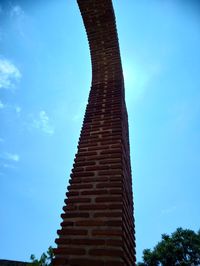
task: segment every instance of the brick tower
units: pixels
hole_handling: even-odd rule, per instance
[[[87,33],[90,49],[92,65],[92,84],[78,145],[78,150],[74,162],[65,202],[66,204],[63,208],[64,212],[61,216],[63,220],[61,224],[61,230],[57,230],[59,236],[56,240],[57,246],[55,250],[55,256],[54,265],[63,266],[135,266],[135,246],[134,229],[133,206],[132,187],[129,146],[128,123],[124,92],[124,82],[114,13],[111,0],[77,0]]]

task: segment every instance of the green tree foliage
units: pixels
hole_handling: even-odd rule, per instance
[[[175,232],[170,235],[164,234],[162,236],[162,240],[156,245],[152,251],[149,249],[145,249],[143,252],[143,262],[139,262],[136,266],[200,266],[200,229],[196,234],[194,231],[186,229],[178,228]]]
[[[53,250],[54,249],[50,246],[47,251],[46,253],[42,253],[41,257],[38,259],[36,259],[35,255],[32,254],[30,258],[31,259],[31,263],[29,265],[31,264],[31,266],[52,266],[52,262],[54,257]]]

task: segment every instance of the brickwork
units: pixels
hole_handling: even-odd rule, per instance
[[[128,128],[128,121],[124,95],[124,84],[117,33],[116,29],[114,13],[111,0],[77,0],[87,34],[90,48],[92,65],[92,84],[78,145],[78,149],[75,159],[70,179],[64,207],[61,216],[63,220],[56,241],[58,247],[55,250],[55,257],[54,265],[65,266],[131,266],[135,265],[135,245],[132,188]]]

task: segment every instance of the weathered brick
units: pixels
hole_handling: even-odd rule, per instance
[[[114,256],[122,257],[123,255],[123,253],[121,249],[115,249],[99,248],[100,249],[95,248],[94,249],[90,249],[89,251],[89,255],[99,256],[103,256],[116,257]]]
[[[120,261],[113,260],[111,261],[106,261],[104,266],[124,266],[125,265],[124,262]]]
[[[108,191],[106,190],[85,190],[81,192],[81,195],[104,195],[108,193]]]
[[[122,237],[123,235],[122,230],[112,230],[114,229],[110,230],[105,230],[101,229],[103,230],[93,230],[92,233],[93,236],[105,236],[103,237],[108,236],[120,236]]]
[[[107,240],[106,241],[106,245],[111,246],[117,246],[122,247],[123,246],[123,242],[122,239],[109,239]]]
[[[104,260],[98,259],[98,260],[87,258],[72,258],[68,260],[68,265],[73,266],[91,266],[89,265],[94,266],[103,266],[105,265]]]
[[[84,213],[84,212],[79,213],[81,212],[69,212],[71,213],[68,212],[66,213],[61,214],[61,218],[64,219],[74,218],[81,217],[83,218],[84,216],[85,218],[89,217],[89,213],[87,212]]]
[[[62,258],[57,257],[53,259],[53,265],[56,266],[66,265],[67,259],[62,257]]]
[[[102,217],[122,217],[122,212],[112,212],[108,211],[110,212],[98,212],[93,214],[93,215],[95,218]]]
[[[88,189],[93,187],[93,185],[91,184],[82,184],[76,185],[78,184],[74,184],[69,186],[68,187],[69,190],[73,190]]]
[[[106,224],[106,222],[98,220],[81,220],[83,221],[79,221],[75,222],[75,225],[78,226],[82,226],[86,227],[84,226],[88,227],[89,225],[89,227],[98,226],[102,226]]]
[[[87,235],[88,231],[83,229],[70,229],[62,228],[62,229],[57,231],[57,234],[60,235]]]
[[[90,211],[95,210],[103,210],[108,208],[108,206],[104,204],[84,204],[79,206],[79,210],[86,210]]]
[[[111,188],[118,187],[122,187],[122,183],[120,182],[113,182],[111,183],[100,183],[96,185],[96,188]]]
[[[103,197],[96,197],[95,201],[98,202],[121,202],[122,201],[122,197],[118,196],[117,197],[111,196],[103,196],[105,197],[101,196]]]
[[[87,251],[83,248],[72,248],[69,247],[65,248],[58,248],[54,250],[54,254],[56,255],[56,254],[71,255],[84,255],[86,252]]]
[[[88,246],[88,245],[97,246],[105,245],[105,240],[101,239],[97,239],[93,238],[95,239],[72,239],[70,243],[73,245],[77,245],[77,246],[81,245]]]
[[[74,198],[69,198],[65,200],[66,205],[67,204],[74,203],[87,203],[91,202],[91,198],[87,198],[77,197],[76,198],[72,197]]]
[[[89,1],[81,0],[77,0],[81,11],[88,37],[90,47],[92,66],[92,83],[80,136],[78,143],[78,150],[75,156],[72,172],[70,176],[68,190],[65,201],[66,205],[63,209],[61,228],[58,232],[59,237],[56,241],[58,247],[55,252],[56,256],[55,265],[60,266],[87,266],[91,265],[100,266],[135,266],[135,248],[132,187],[131,174],[128,133],[128,121],[124,93],[124,83],[116,28],[114,14],[111,0],[95,0]]]
[[[63,221],[61,224],[62,227],[65,227],[70,226],[70,227],[74,225],[74,222],[70,221]]]

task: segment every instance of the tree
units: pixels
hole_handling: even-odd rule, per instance
[[[200,229],[196,234],[193,230],[178,228],[175,232],[170,235],[164,234],[162,236],[162,240],[154,247],[152,251],[149,249],[145,249],[143,252],[143,262],[139,262],[136,266],[200,266]]]
[[[47,251],[46,253],[42,253],[41,257],[39,258],[41,259],[36,259],[35,255],[32,254],[30,258],[31,260],[31,266],[52,266],[52,262],[54,257],[53,250],[54,249],[50,246]]]

